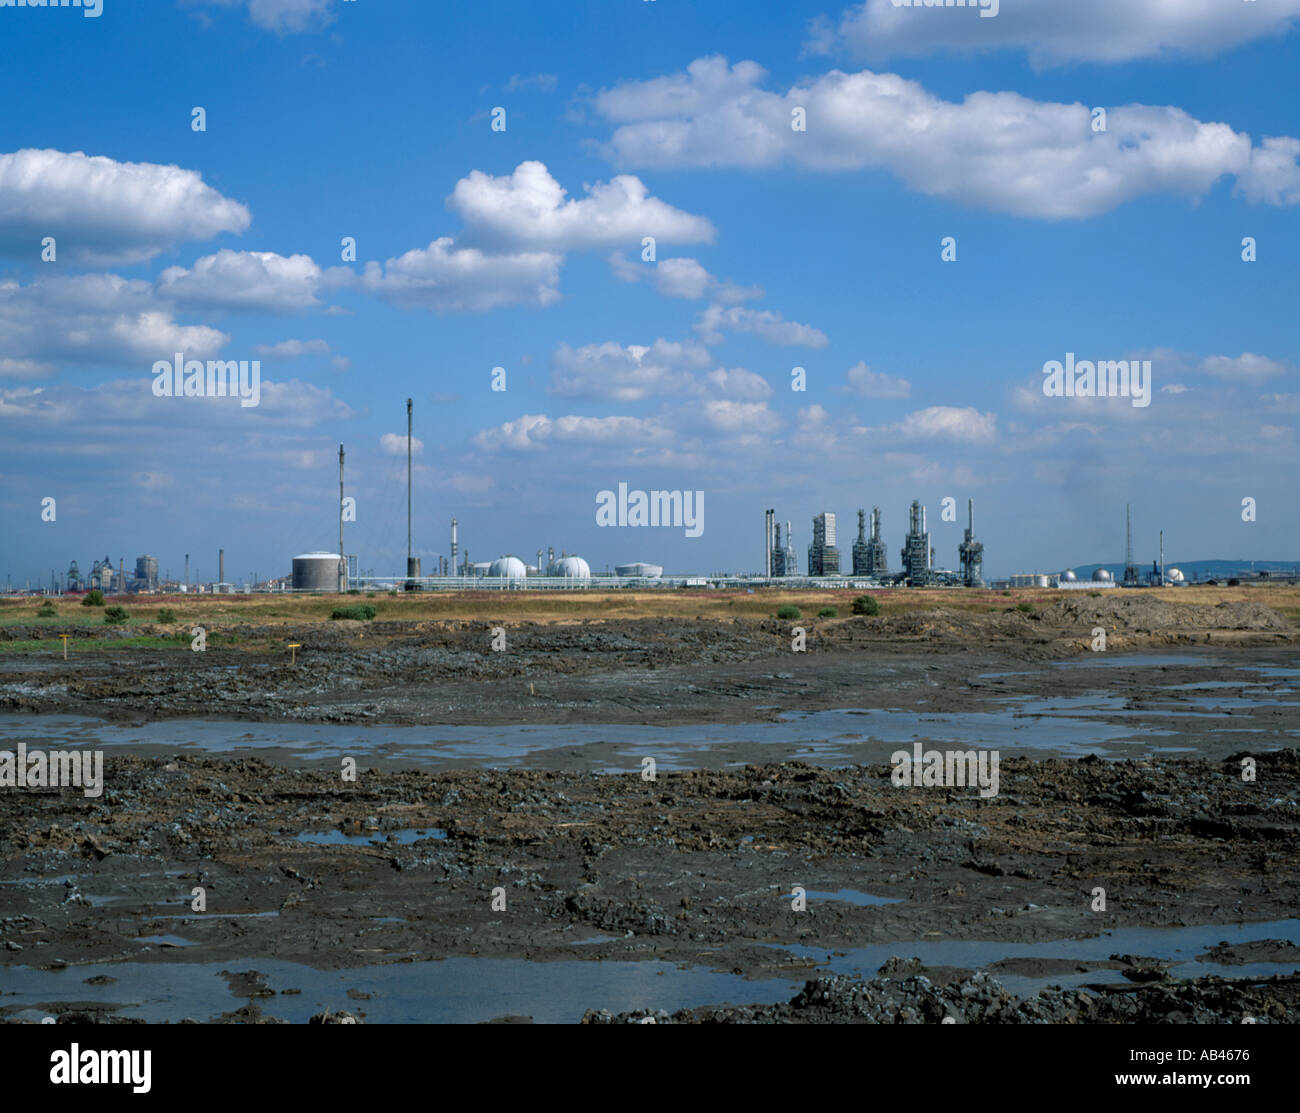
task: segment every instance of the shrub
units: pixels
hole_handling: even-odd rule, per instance
[[[837,608],[828,606],[820,609],[817,614],[817,618],[836,618],[838,614]]]
[[[156,617],[156,621],[160,623],[167,624],[175,623],[177,620],[177,616],[174,610],[170,608],[161,608]]]
[[[1006,596],[1010,596],[1011,592],[1008,590],[1003,590],[1000,595]]]
[[[128,620],[128,615],[124,608],[118,605],[106,607],[104,614],[104,622],[107,624],[125,624]]]
[[[366,594],[367,598],[375,598],[377,594],[373,591],[368,591]]]
[[[369,604],[358,604],[334,609],[330,616],[331,620],[358,620],[365,621],[372,620],[377,612],[375,607]]]
[[[1089,597],[1097,598],[1102,596],[1100,591],[1089,591]]]
[[[852,614],[863,616],[874,616],[879,614],[879,605],[875,597],[868,595],[863,595],[854,599],[852,605]]]
[[[354,589],[348,589],[347,594],[352,595],[361,595],[360,589]]]
[[[788,604],[780,607],[776,614],[777,619],[791,620],[801,618],[801,611],[798,607]]]
[[[387,594],[391,597],[397,597],[398,594],[396,590],[390,590]]]
[[[81,605],[89,607],[100,606],[104,606],[104,597],[103,592],[99,589],[93,589],[82,599]]]
[[[37,611],[38,617],[47,617],[56,616],[58,612],[52,601],[46,600]]]
[[[1034,613],[1035,609],[1032,603],[1026,602],[1021,602],[1016,605],[1017,610],[1023,613],[1030,614]]]

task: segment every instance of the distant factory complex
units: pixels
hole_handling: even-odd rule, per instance
[[[974,539],[973,500],[968,500],[968,525],[958,550],[959,570],[953,571],[935,567],[936,554],[926,524],[926,509],[916,500],[910,505],[909,528],[900,554],[901,568],[891,574],[881,531],[882,518],[879,506],[871,510],[871,537],[866,536],[866,511],[858,510],[858,534],[851,550],[851,567],[843,569],[837,541],[836,514],[827,510],[812,519],[812,540],[807,552],[807,576],[799,577],[790,521],[786,521],[784,541],[773,509],[765,512],[765,579],[817,581],[824,585],[827,580],[846,579],[859,586],[862,580],[881,585],[983,587],[983,545]]]
[[[857,510],[857,533],[846,568],[838,545],[836,513],[827,510],[813,517],[804,572],[801,576],[791,522],[778,523],[774,508],[764,513],[764,560],[761,573],[665,576],[662,565],[637,560],[597,574],[579,554],[538,547],[534,564],[514,554],[502,554],[489,561],[472,561],[468,548],[461,549],[457,518],[451,518],[448,552],[436,558],[436,570],[426,577],[412,547],[412,401],[408,398],[407,555],[405,573],[361,574],[359,556],[345,551],[344,523],[352,520],[344,480],[345,448],[339,447],[338,547],[333,551],[307,551],[291,558],[291,569],[284,575],[263,580],[253,571],[239,586],[226,578],[225,549],[218,550],[216,580],[191,581],[190,556],[186,553],[183,580],[159,575],[158,559],[149,555],[137,557],[128,576],[124,558],[95,560],[89,572],[82,574],[75,559],[61,578],[51,569],[49,592],[139,593],[328,592],[386,589],[410,591],[496,588],[507,589],[610,587],[745,587],[780,586],[784,588],[955,587],[1115,588],[1121,585],[1114,573],[1099,565],[1085,581],[1073,571],[1017,573],[1005,580],[985,583],[984,546],[975,536],[973,499],[967,499],[967,521],[961,541],[956,546],[956,568],[940,568],[927,524],[927,509],[918,500],[911,503],[897,570],[890,571],[879,506],[871,507],[869,535],[866,510]],[[1126,509],[1126,549],[1121,586],[1178,586],[1188,582],[1179,568],[1164,568],[1163,531],[1160,536],[1160,556],[1144,574],[1133,561],[1131,513]],[[944,520],[955,522],[956,500],[944,499]]]

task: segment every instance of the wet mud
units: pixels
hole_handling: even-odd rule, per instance
[[[1070,1022],[1297,1020],[1300,908],[1300,659],[1289,622],[1255,603],[1173,608],[1140,600],[1078,598],[1037,612],[970,616],[945,612],[806,623],[808,652],[790,651],[791,623],[640,620],[510,627],[506,653],[490,650],[490,623],[391,629],[333,622],[292,633],[305,644],[296,666],[253,648],[0,657],[0,748],[60,744],[62,715],[111,724],[192,724],[196,743],[106,746],[103,796],[53,788],[0,792],[0,1018],[356,1022],[429,1018],[685,1022]],[[501,983],[527,971],[605,970],[627,981],[616,995],[585,981],[552,1010],[504,1007],[489,1016],[397,1001],[388,969],[435,978],[453,962],[494,963]],[[999,791],[894,785],[887,755],[903,740],[945,737],[977,750],[994,744],[974,727],[1007,719],[1018,732],[1001,754]],[[853,737],[815,759],[743,734],[719,742],[705,726],[787,722],[833,709],[862,720]],[[481,749],[417,739],[398,753],[351,743],[346,729],[470,723],[489,732]],[[564,730],[603,724],[611,742],[494,750],[491,727],[505,724]],[[673,756],[646,769],[657,740],[619,747],[620,731],[648,724],[673,730]],[[236,738],[252,722],[272,740],[255,754],[205,750],[204,737]],[[274,723],[333,730],[328,751],[275,742]],[[1141,934],[1209,925],[1188,954]],[[1059,737],[1064,717],[1097,732],[1095,747]],[[678,988],[653,994],[635,980],[637,969]],[[152,969],[177,971],[177,987],[159,988]],[[1109,631],[1105,652],[1090,649],[1096,624]],[[533,1001],[557,991],[542,979]]]

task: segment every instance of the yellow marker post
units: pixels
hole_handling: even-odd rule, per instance
[[[301,643],[290,643],[289,646],[293,652],[292,657],[291,664],[296,665],[296,649],[301,647]]]
[[[67,660],[67,643],[70,635],[66,634],[60,634],[63,644],[63,651],[64,659]]]

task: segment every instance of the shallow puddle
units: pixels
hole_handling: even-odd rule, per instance
[[[716,768],[753,760],[752,746],[772,746],[771,760],[798,759],[825,766],[888,761],[895,748],[917,742],[1071,757],[1095,753],[1118,759],[1214,737],[1227,713],[1293,704],[1271,680],[1300,676],[1300,668],[1276,664],[1227,664],[1222,656],[1151,654],[1093,655],[1045,665],[1036,673],[1051,678],[1051,669],[1092,669],[1100,690],[1078,695],[984,695],[974,711],[928,712],[885,707],[789,713],[772,722],[659,726],[640,724],[574,724],[393,726],[169,720],[133,725],[110,724],[87,716],[0,714],[0,747],[19,741],[153,751],[276,757],[280,760],[335,764],[345,755],[427,769],[540,766],[580,757],[582,767],[598,772],[636,772],[648,755],[664,770]],[[1138,706],[1103,690],[1107,670],[1154,669],[1152,678]],[[375,836],[304,832],[299,841],[370,843]],[[985,681],[1035,673],[1025,671],[982,674]],[[1206,699],[1185,698],[1202,688]],[[1193,684],[1188,676],[1206,676]]]
[[[810,900],[820,900],[839,901],[858,906],[873,906],[902,903],[902,898],[891,898],[874,895],[851,889],[842,889],[835,891],[824,891],[806,890],[805,895]]]
[[[644,1008],[674,1010],[714,1003],[753,1004],[790,999],[803,981],[771,980],[747,981],[739,976],[657,961],[634,962],[569,960],[539,963],[516,959],[459,958],[322,972],[303,965],[260,958],[209,963],[153,962],[106,963],[47,972],[19,965],[6,969],[0,1007],[23,1006],[21,1016],[39,1020],[42,1005],[57,1002],[92,1002],[112,1004],[117,1014],[154,1022],[188,1017],[206,1021],[247,1004],[247,999],[233,995],[221,971],[257,970],[278,995],[255,1000],[264,1013],[300,1024],[324,1009],[363,1012],[367,1023],[474,1023],[508,1015],[527,1015],[540,1022],[576,1023],[587,1008],[605,1008],[615,1012]],[[109,985],[86,985],[86,979],[103,975],[117,979]],[[350,989],[371,995],[367,1001],[348,998]],[[281,995],[285,989],[300,989],[300,994]]]
[[[446,839],[446,831],[431,827],[430,828],[406,829],[389,832],[372,831],[359,835],[349,835],[337,829],[314,832],[301,832],[294,836],[295,840],[302,843],[325,845],[382,845],[386,843],[404,845],[413,843],[423,838]]]
[[[919,958],[925,966],[946,966],[977,970],[1007,958],[1104,960],[1115,954],[1126,954],[1176,963],[1168,971],[1173,978],[1192,978],[1210,974],[1236,978],[1288,973],[1300,968],[1300,963],[1253,963],[1230,965],[1200,961],[1195,958],[1220,942],[1240,943],[1266,939],[1284,939],[1300,945],[1300,920],[1292,919],[1254,924],[1208,925],[1167,928],[1127,928],[1084,939],[1055,940],[1041,943],[1017,943],[994,941],[925,940],[900,943],[888,943],[831,952],[823,948],[773,944],[776,948],[818,963],[835,973],[854,973],[871,978],[890,957]],[[1127,983],[1120,970],[1099,970],[1086,973],[1037,977],[998,973],[994,974],[1009,992],[1030,997],[1049,985],[1076,986],[1084,984]]]

